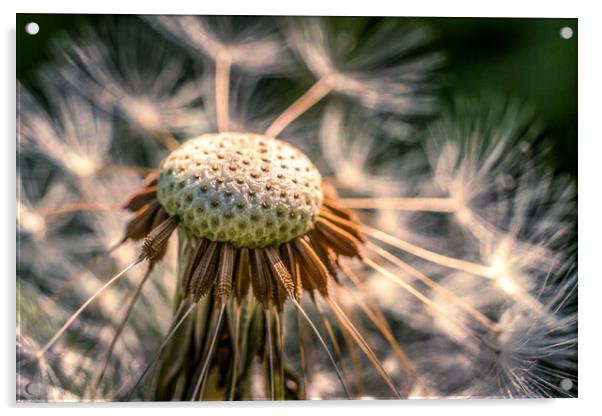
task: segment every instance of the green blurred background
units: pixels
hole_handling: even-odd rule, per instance
[[[443,72],[445,88],[442,93],[444,100],[449,101],[457,94],[475,96],[488,92],[501,93],[524,100],[537,109],[539,119],[546,128],[547,138],[553,146],[555,160],[551,161],[560,171],[577,176],[577,19],[489,18],[419,18],[431,28],[436,38],[432,48],[445,52],[448,61]],[[54,39],[64,33],[74,33],[82,24],[98,25],[106,16],[100,15],[18,14],[17,19],[17,76],[20,82],[28,86],[35,86],[35,74],[40,65],[52,59],[51,45]],[[34,37],[25,33],[25,25],[33,20],[40,25],[40,32]],[[562,27],[571,27],[573,34],[569,40],[559,35]],[[348,19],[350,25],[361,19]]]

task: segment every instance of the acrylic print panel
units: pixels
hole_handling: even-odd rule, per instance
[[[21,14],[17,17],[18,139],[17,401],[135,401],[577,397],[576,100],[577,21],[573,19],[516,19],[52,15]]]

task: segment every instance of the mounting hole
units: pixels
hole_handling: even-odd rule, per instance
[[[38,24],[34,22],[30,22],[25,25],[25,31],[30,35],[36,35],[39,31],[40,29]]]
[[[26,391],[29,395],[36,396],[40,394],[40,386],[38,383],[34,382],[27,384],[25,388]]]
[[[573,386],[573,382],[570,379],[566,378],[562,380],[561,379],[560,387],[565,391],[569,391],[571,390]]]
[[[571,27],[570,27],[567,26],[560,29],[560,35],[562,38],[567,40],[572,38],[573,36],[573,31]]]

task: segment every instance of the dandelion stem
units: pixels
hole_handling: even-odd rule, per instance
[[[78,308],[58,331],[54,335],[35,355],[36,360],[43,356],[47,351],[64,333],[87,307],[93,301],[109,287],[124,275],[144,259],[139,257],[114,276],[91,296]]]
[[[447,256],[428,250],[376,229],[363,224],[362,229],[365,234],[369,235],[378,240],[418,257],[422,258],[431,262],[437,264],[450,268],[467,272],[479,276],[489,278],[494,278],[496,274],[494,269],[490,267]]]
[[[416,212],[419,211],[432,212],[451,213],[457,211],[457,206],[454,200],[450,198],[418,198],[420,197],[394,198],[379,197],[377,198],[339,198],[338,201],[347,208],[352,209],[385,209]]]
[[[57,208],[47,208],[35,210],[35,213],[45,216],[56,215],[75,212],[91,212],[118,211],[124,208],[121,204],[111,204],[94,202],[78,201],[79,202],[67,203]]]
[[[240,353],[239,348],[239,336],[241,313],[241,308],[237,304],[237,302],[233,302],[234,313],[235,317],[234,326],[233,354],[232,373],[231,384],[228,397],[230,401],[233,401],[236,388],[236,383],[238,374],[239,358]]]
[[[162,341],[157,351],[151,361],[147,364],[135,383],[131,388],[126,397],[126,401],[129,401],[132,395],[150,369],[151,369],[160,357],[168,342],[198,303],[192,303],[183,315],[179,319],[178,317],[185,304],[181,303],[176,312],[175,317],[166,335]]]
[[[374,262],[370,259],[367,258],[363,260],[365,264],[397,284],[424,304],[436,310],[439,314],[447,319],[468,335],[472,335],[472,333],[466,328],[464,324],[454,318],[445,310],[439,305],[431,300],[425,295],[409,284],[399,278],[396,274]]]
[[[495,280],[499,287],[508,295],[512,297],[514,301],[519,303],[528,308],[540,316],[547,320],[548,319],[552,320],[555,319],[550,316],[550,311],[545,306],[540,303],[538,299],[534,297],[520,287],[507,276],[502,275]]]
[[[113,164],[107,164],[100,169],[98,173],[101,174],[119,174],[123,172],[127,172],[136,173],[140,174],[145,175],[151,172],[155,171],[155,169],[150,167],[138,166],[129,165]]]
[[[161,131],[157,133],[157,136],[166,148],[170,151],[176,150],[180,145],[180,143],[170,132],[166,131]]]
[[[347,397],[351,399],[352,397],[349,390],[347,385],[337,364],[325,341],[312,321],[298,302],[294,297],[293,293],[289,293],[289,298],[293,304],[297,309],[301,315],[309,325],[315,334],[322,346],[326,352],[335,370],[344,390]]]
[[[344,364],[343,359],[342,351],[331,324],[323,309],[318,302],[313,301],[315,306],[322,319],[323,325],[327,333],[331,340],[333,347],[335,353],[340,364],[341,371],[346,383],[349,384],[349,380],[348,373]]]
[[[367,292],[363,284],[358,277],[345,263],[341,262],[341,269],[344,274],[348,276],[359,292],[365,294],[367,303],[358,295],[356,291],[351,290],[341,284],[337,286],[338,290],[343,290],[354,298],[361,309],[386,339],[391,347],[399,362],[409,373],[420,386],[421,388],[425,388],[424,384],[418,377],[416,369],[404,351],[396,340],[390,327],[386,319],[372,297]]]
[[[215,346],[219,333],[223,316],[226,309],[226,303],[222,303],[220,307],[213,334],[212,334],[210,343],[208,351],[203,363],[200,374],[194,389],[191,399],[191,401],[195,401],[197,398],[202,399],[208,373],[210,362],[211,362]]]
[[[365,382],[364,384],[365,376],[364,377],[365,372],[361,362],[360,357],[358,351],[358,347],[354,340],[351,336],[347,331],[342,331],[342,335],[347,349],[349,352],[350,357],[351,365],[353,369],[354,379],[353,385],[355,394],[359,397],[363,397],[365,394]]]
[[[287,108],[287,109],[276,118],[268,128],[265,133],[267,136],[276,137],[292,122],[314,105],[327,95],[333,88],[332,84],[328,78],[322,77],[307,91]]]
[[[305,350],[303,342],[303,332],[301,314],[297,308],[296,311],[296,318],[298,330],[298,341],[300,361],[301,377],[301,381],[300,385],[301,391],[301,397],[306,398],[306,376],[307,372],[306,367]]]
[[[91,259],[71,275],[67,279],[51,296],[41,301],[37,311],[33,316],[32,321],[36,322],[40,315],[46,312],[52,303],[55,303],[60,296],[69,288],[70,288],[83,273],[95,266],[102,260],[107,258],[107,256],[124,244],[128,240],[124,237],[122,240],[108,248],[105,252],[97,255]]]
[[[215,61],[216,70],[215,79],[215,98],[216,106],[217,124],[219,132],[229,131],[229,90],[231,66],[231,62],[229,54],[219,54]]]
[[[495,226],[468,208],[466,207],[457,211],[456,215],[459,221],[467,227],[467,228],[474,236],[478,241],[495,240],[506,241],[516,247],[517,250],[524,251],[529,260],[540,267],[559,267],[560,263],[555,252],[544,246],[520,240],[507,233],[500,230]]]
[[[342,327],[344,329],[349,333],[365,354],[374,366],[387,385],[398,399],[402,399],[402,397],[390,376],[384,368],[366,341],[332,297],[326,295],[325,299],[327,303]]]
[[[267,344],[268,348],[267,352],[268,356],[268,360],[269,382],[270,400],[273,401],[275,396],[274,375],[273,344],[271,332],[271,317],[269,309],[264,310],[265,323],[267,338]]]
[[[279,375],[280,379],[279,388],[279,396],[282,400],[286,400],[285,383],[285,373],[284,350],[284,339],[285,335],[284,330],[285,329],[283,321],[284,317],[281,311],[280,313],[275,315],[275,319],[277,320],[277,327],[276,325],[277,333],[279,356]]]
[[[453,303],[486,327],[489,331],[496,332],[499,330],[498,325],[480,312],[465,302],[460,299],[454,294],[442,286],[435,282],[427,276],[407,263],[398,258],[387,251],[371,243],[366,243],[367,248],[371,250],[378,255],[392,263],[406,272],[413,276],[427,286],[448,299]]]
[[[508,294],[514,295],[515,299],[542,315],[547,313],[534,298],[514,285],[511,280],[503,277],[495,267],[490,267],[442,255],[420,247],[363,224],[363,231],[374,238],[406,252],[440,265],[490,279],[496,279]],[[495,332],[499,330],[498,326],[483,315],[462,302],[458,300],[454,300],[454,296],[450,292],[433,282],[421,273],[396,257],[370,243],[371,248],[379,254],[416,277],[430,287],[446,295],[455,303],[484,325],[490,330]]]
[[[115,330],[115,334],[107,351],[100,371],[97,377],[93,388],[92,395],[94,397],[103,378],[116,343],[122,332],[133,309],[145,283],[148,279],[152,270],[152,266],[149,265],[148,269],[134,290],[132,294],[126,310],[119,324]]]

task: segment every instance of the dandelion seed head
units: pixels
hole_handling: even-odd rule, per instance
[[[554,276],[539,282],[536,294],[527,299],[529,294],[506,274],[493,281],[477,281],[469,276],[458,274],[451,282],[448,277],[442,283],[478,309],[497,319],[498,327],[496,332],[485,335],[487,342],[479,345],[475,339],[459,339],[451,336],[446,340],[436,336],[428,342],[429,351],[424,351],[418,359],[417,366],[424,369],[426,377],[434,379],[433,388],[440,391],[445,395],[460,394],[469,397],[547,397],[570,396],[571,392],[561,391],[562,379],[573,380],[576,367],[576,332],[577,316],[575,308],[575,278],[568,263]],[[444,380],[443,375],[452,371],[450,367],[456,367],[455,374],[458,385],[454,386],[451,380]],[[467,351],[472,351],[470,358]]]
[[[41,167],[31,178],[19,177],[18,208],[18,235],[21,252],[21,263],[26,269],[31,268],[39,276],[49,276],[53,278],[63,273],[68,275],[76,266],[73,258],[91,248],[86,236],[80,235],[75,235],[68,239],[65,238],[65,228],[73,219],[73,215],[48,215],[47,212],[55,209],[67,200],[74,197],[73,192],[66,184],[59,181],[47,180],[48,170]]]
[[[556,395],[571,395],[570,392],[562,391],[561,382],[567,378],[571,379],[576,366],[576,347],[577,339],[574,331],[577,323],[576,313],[565,307],[565,303],[569,300],[566,296],[573,297],[574,293],[567,292],[568,286],[565,282],[561,287],[554,287],[555,295],[549,299],[546,295],[541,301],[550,312],[544,314],[516,305],[504,312],[500,321],[501,331],[497,340],[499,348],[498,356],[490,365],[490,377],[495,378],[500,390],[496,393],[519,397],[550,397]],[[483,390],[494,387],[493,383],[483,382],[481,386]]]
[[[405,168],[397,162],[390,165],[382,162],[376,169],[374,166],[375,150],[381,148],[375,137],[375,131],[365,126],[365,115],[354,113],[346,115],[348,109],[344,106],[334,103],[326,107],[321,125],[320,138],[322,156],[326,164],[332,171],[336,177],[338,186],[355,190],[359,193],[364,192],[368,194],[393,196],[402,193],[406,190],[409,179],[405,181],[398,180],[400,173]]]
[[[88,158],[77,155],[73,155],[69,161],[69,165],[72,170],[79,176],[84,178],[89,177],[99,169],[102,165]]]
[[[55,68],[44,73],[45,83],[57,85],[67,85],[108,113],[116,113],[132,127],[154,135],[161,133],[198,134],[206,130],[210,124],[200,104],[203,94],[203,76],[189,77],[185,70],[188,63],[187,58],[164,39],[141,27],[141,22],[134,16],[109,27],[103,27],[96,31],[84,30],[77,39],[65,38],[58,42],[56,48],[63,59]]]
[[[17,401],[76,401],[79,396],[61,387],[60,378],[53,370],[51,364],[48,360],[40,360],[31,364],[23,366],[17,374],[16,387]],[[38,347],[37,343],[31,338],[24,335],[19,335],[17,341],[17,361],[18,365],[33,361],[32,359]]]
[[[65,93],[50,90],[52,110],[47,112],[24,88],[20,87],[20,103],[23,113],[21,125],[21,137],[27,148],[34,152],[42,153],[66,171],[72,173],[75,177],[84,179],[90,177],[105,165],[107,154],[113,139],[111,122],[92,103],[71,92]]]
[[[498,285],[503,289],[506,293],[511,294],[516,291],[516,286],[514,282],[506,275],[501,275],[497,280]]]
[[[133,97],[127,97],[122,107],[125,114],[132,120],[133,120],[146,131],[155,132],[160,132],[164,127],[162,115],[156,105],[145,98],[137,99]]]
[[[167,157],[163,163],[158,192],[159,199],[169,214],[180,216],[183,226],[199,238],[208,238],[214,241],[227,241],[238,247],[252,248],[279,245],[307,232],[316,220],[322,203],[322,180],[318,170],[305,155],[287,143],[255,134],[224,133],[205,135],[187,142]]]
[[[432,88],[432,83],[428,81],[434,69],[441,65],[442,57],[437,54],[424,54],[419,59],[409,58],[404,61],[399,57],[406,57],[426,43],[430,36],[424,28],[417,28],[410,25],[401,29],[390,21],[385,21],[374,31],[366,35],[365,42],[360,47],[339,32],[335,37],[324,19],[316,18],[301,18],[291,22],[287,29],[289,43],[317,78],[325,80],[336,91],[351,98],[367,108],[400,114],[406,117],[418,114],[422,115],[432,113],[436,103],[429,97],[427,85]],[[389,65],[385,62],[394,57],[402,62],[395,65]]]
[[[172,37],[180,45],[184,45],[196,54],[200,53],[214,60],[225,59],[244,71],[258,75],[287,72],[292,67],[292,60],[289,52],[274,26],[268,22],[257,19],[253,22],[249,22],[240,29],[236,30],[237,22],[236,17],[222,16],[146,16],[145,19],[158,29]]]
[[[46,222],[43,216],[34,212],[30,210],[19,201],[17,201],[18,207],[17,209],[19,213],[19,225],[20,229],[25,230],[32,235],[36,236],[42,239],[44,238],[47,230]]]

